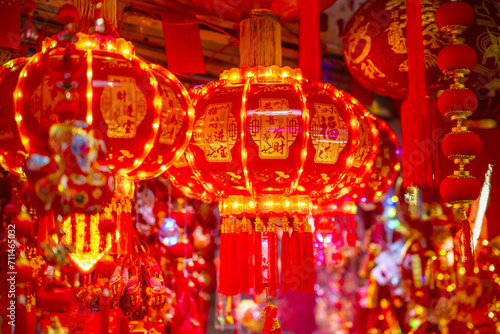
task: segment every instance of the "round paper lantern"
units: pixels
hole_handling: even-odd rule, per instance
[[[104,141],[108,150],[104,163],[120,175],[134,176],[133,170],[139,167],[153,147],[160,124],[161,102],[157,80],[147,64],[136,56],[132,44],[122,39],[115,39],[98,35],[77,34],[70,42],[59,35],[45,40],[41,51],[30,58],[21,72],[14,92],[16,117],[23,144],[29,154],[46,151],[49,127],[53,124],[68,119],[87,121],[96,136]]]
[[[481,152],[482,143],[480,137],[476,133],[469,131],[463,131],[459,132],[454,132],[448,133],[445,137],[442,142],[442,150],[445,155],[450,159],[472,159]]]
[[[350,72],[362,85],[378,94],[395,98],[405,98],[408,92],[408,65],[406,31],[406,1],[401,0],[391,1],[382,1],[368,0],[362,5],[351,18],[347,25],[343,39],[343,55]],[[498,22],[500,22],[500,15],[494,2],[490,0],[481,1],[473,0],[463,1],[472,5],[475,13],[474,23],[463,33],[463,37],[477,54],[478,65],[474,67],[472,54],[467,46],[446,47],[449,56],[438,56],[439,51],[448,44],[447,36],[439,30],[435,23],[434,18],[437,10],[444,1],[423,0],[422,5],[422,29],[424,42],[426,74],[426,87],[428,94],[433,95],[448,85],[444,83],[446,79],[437,64],[457,60],[453,55],[459,52],[470,54],[469,62],[460,65],[471,68],[472,72],[468,77],[466,85],[474,91],[490,97],[495,95],[497,89],[494,83],[498,78],[500,66],[492,52],[496,48],[498,36]],[[447,11],[437,17],[439,24],[446,25],[452,20],[465,26],[470,24],[471,14],[462,9]],[[485,90],[489,93],[480,92],[479,89]]]
[[[466,175],[450,175],[441,182],[440,188],[440,192],[442,197],[445,202],[452,204],[469,204],[476,200],[480,193],[481,187],[477,179],[472,176]]]
[[[286,21],[297,17],[299,13],[298,6],[298,0],[242,0],[238,1],[230,0],[174,0],[182,6],[188,6],[193,8],[193,10],[207,12],[222,19],[239,22],[245,15],[245,14],[253,10],[264,9],[270,10],[274,15],[279,15],[282,20]],[[332,5],[337,0],[320,0],[319,2],[321,11],[326,9]]]
[[[19,176],[23,174],[23,169],[27,154],[21,140],[15,119],[13,110],[14,108],[12,96],[20,73],[27,61],[27,58],[18,58],[7,63],[0,67],[0,93],[0,127],[1,131],[0,138],[0,165],[12,174]]]
[[[354,106],[361,108],[353,98],[327,84],[310,82],[303,79],[300,70],[272,66],[228,70],[222,74],[220,80],[193,91],[196,118],[195,129],[190,151],[186,156],[188,164],[207,192],[213,193],[219,201],[222,216],[236,215],[283,214],[309,214],[311,199],[332,191],[354,160],[358,145],[359,124],[353,110]]]

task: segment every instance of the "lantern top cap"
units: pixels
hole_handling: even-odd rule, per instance
[[[100,34],[95,34],[89,35],[82,33],[77,33],[75,38],[72,41],[77,50],[81,50],[85,51],[89,50],[94,51],[103,51],[121,54],[127,57],[131,57],[135,55],[135,48],[131,42],[121,38],[116,39],[110,36],[104,36]],[[60,34],[55,35],[45,39],[42,46],[42,51],[44,52],[65,46]],[[68,34],[68,32],[63,32],[63,34]]]
[[[304,80],[301,69],[297,68],[274,66],[265,67],[263,66],[257,66],[253,67],[233,68],[225,71],[220,74],[220,80],[226,80],[230,83],[235,84],[240,84],[251,78],[255,78],[259,81],[263,81],[267,82],[274,81],[282,81],[286,79],[291,79],[299,81]]]

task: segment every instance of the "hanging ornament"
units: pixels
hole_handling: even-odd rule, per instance
[[[444,74],[454,79],[454,83],[439,98],[444,114],[457,123],[443,141],[443,153],[459,167],[454,173],[442,181],[440,189],[441,195],[445,201],[453,205],[458,211],[462,220],[464,252],[463,257],[467,274],[472,275],[474,261],[472,250],[471,228],[465,211],[480,194],[480,185],[476,178],[470,175],[464,168],[481,150],[481,140],[477,135],[469,131],[463,123],[476,108],[478,104],[469,104],[470,108],[464,108],[465,103],[469,101],[476,102],[471,96],[471,91],[465,87],[463,78],[471,72],[476,65],[477,59],[476,52],[466,44],[462,44],[459,36],[470,27],[474,20],[474,10],[470,5],[460,2],[452,2],[440,7],[436,15],[436,23],[441,30],[450,36],[450,44],[442,49],[438,56],[438,65]]]

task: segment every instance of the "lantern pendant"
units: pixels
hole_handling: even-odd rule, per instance
[[[449,45],[442,49],[438,56],[438,65],[445,75],[453,78],[454,82],[450,87],[439,96],[438,105],[441,112],[457,123],[451,133],[447,134],[442,144],[443,153],[458,166],[454,173],[442,181],[440,188],[441,195],[445,201],[453,205],[458,211],[462,221],[463,237],[463,253],[462,257],[467,274],[471,276],[474,266],[474,260],[471,242],[471,230],[466,211],[479,195],[480,191],[479,182],[465,170],[465,166],[478,154],[481,148],[481,140],[476,134],[468,130],[464,122],[477,107],[477,99],[474,93],[465,87],[461,80],[475,67],[477,60],[477,55],[471,47],[461,42],[459,37],[474,21],[474,9],[465,2],[450,2],[441,6],[436,13],[436,25],[451,38]]]

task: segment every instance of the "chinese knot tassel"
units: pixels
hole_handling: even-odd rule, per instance
[[[292,272],[291,263],[290,244],[289,223],[288,219],[285,215],[282,219],[282,230],[283,232],[281,244],[281,291],[284,292],[291,290],[291,270]]]
[[[218,292],[227,295],[228,293],[228,280],[226,271],[228,266],[227,261],[227,249],[226,251],[227,242],[226,237],[227,239],[227,218],[223,218],[221,226],[221,237],[219,255],[219,279]]]
[[[248,230],[247,232],[248,226],[247,219],[243,218],[240,225],[240,229],[238,233],[237,246],[239,250],[239,255],[237,259],[237,263],[240,269],[239,282],[240,286],[239,287],[240,293],[245,294],[249,293],[249,260]]]
[[[277,291],[279,284],[278,279],[277,256],[276,244],[277,244],[276,232],[275,219],[274,217],[270,216],[268,220],[268,247],[269,269],[269,281],[268,285],[269,289],[269,295],[274,298],[276,297]]]
[[[462,209],[461,211],[459,211],[461,217],[462,223],[463,245],[463,262],[466,273],[469,276],[473,274],[474,264],[474,260],[471,241],[472,241],[470,223],[465,213]]]
[[[303,279],[301,283],[301,292],[306,293],[310,293],[314,292],[315,270],[315,265],[312,233],[310,224],[305,219],[303,224],[302,245],[303,256],[302,261],[302,275]]]
[[[289,282],[287,283],[292,291],[296,292],[300,292],[301,287],[302,275],[300,275],[301,270],[302,266],[301,261],[302,257],[301,242],[299,226],[298,218],[295,216],[293,224],[293,231],[291,236],[290,255],[290,262],[291,270],[290,274],[288,278]]]
[[[262,244],[261,235],[263,226],[260,217],[257,217],[255,221],[254,246],[254,262],[255,260],[254,273],[255,278],[254,285],[254,294],[261,294],[264,289],[262,271]]]

